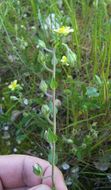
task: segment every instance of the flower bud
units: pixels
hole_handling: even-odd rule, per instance
[[[36,163],[33,167],[33,171],[35,175],[36,174],[38,176],[42,176],[43,174],[43,170],[41,166],[37,163],[37,165]]]
[[[68,62],[67,64],[68,60],[66,56],[62,56],[62,57],[61,61],[62,65],[69,66],[69,65]]]
[[[41,111],[43,115],[47,117],[49,115],[50,111],[49,107],[47,106],[49,105],[44,104],[46,105],[42,105]]]
[[[40,89],[42,92],[47,93],[47,89],[48,87],[45,81],[43,79],[40,84]]]
[[[56,99],[55,102],[56,107],[60,107],[61,105],[61,101],[58,99]]]
[[[64,45],[67,51],[67,59],[70,67],[74,67],[77,60],[77,56],[76,55],[68,46],[68,45],[63,43],[63,47]]]
[[[39,51],[38,58],[38,62],[42,63],[40,64],[45,64],[45,58],[46,60],[44,53],[41,51]]]

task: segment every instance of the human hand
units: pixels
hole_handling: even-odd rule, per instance
[[[51,178],[46,176],[51,176],[51,165],[46,161],[42,159],[30,156],[22,155],[9,155],[5,156],[0,156],[0,190],[43,190],[51,190],[52,183]],[[55,175],[54,173],[55,184],[56,190],[67,190],[67,188],[65,185],[64,180],[62,174],[58,168],[56,166],[55,168]],[[33,167],[36,163],[40,165],[42,168],[44,173],[43,176],[44,177],[43,180],[40,176],[36,176],[33,172]]]

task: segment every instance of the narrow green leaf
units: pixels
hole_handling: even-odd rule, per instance
[[[102,82],[99,76],[97,75],[95,75],[95,78],[98,84],[101,85],[102,83]]]
[[[48,160],[50,163],[51,165],[52,163],[53,157],[53,153],[51,149],[48,155]],[[58,156],[56,152],[55,157],[54,165],[55,163],[55,166],[58,162]]]
[[[52,61],[52,65],[57,65],[58,62],[55,52],[53,54]]]
[[[45,93],[47,92],[48,87],[45,81],[43,79],[40,84],[40,90]]]
[[[53,78],[52,79],[50,85],[50,86],[52,90],[57,88],[58,84],[56,80]]]
[[[55,143],[57,140],[57,135],[54,134],[50,128],[49,127],[48,131],[45,132],[45,139],[46,139],[48,143]]]
[[[38,41],[38,45],[42,48],[46,48],[46,46],[45,42],[39,39]]]

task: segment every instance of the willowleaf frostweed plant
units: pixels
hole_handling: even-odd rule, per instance
[[[52,166],[52,173],[50,177],[52,178],[52,190],[57,190],[55,189],[54,178],[54,168],[56,164],[57,160],[56,147],[57,138],[56,129],[57,129],[56,124],[56,117],[58,110],[58,109],[61,105],[61,101],[58,99],[56,99],[56,90],[58,86],[58,84],[56,78],[56,69],[58,62],[56,55],[56,51],[58,47],[58,44],[62,51],[62,45],[64,45],[66,49],[66,57],[64,54],[62,57],[59,61],[60,61],[61,65],[72,67],[76,66],[75,65],[76,59],[76,54],[69,48],[67,44],[62,44],[61,41],[62,40],[61,36],[66,36],[70,33],[74,31],[74,30],[69,27],[62,26],[61,28],[56,29],[52,30],[54,31],[54,35],[60,35],[60,40],[54,43],[56,44],[52,50],[47,48],[45,44],[45,43],[40,40],[38,42],[39,47],[44,49],[47,53],[50,53],[52,57],[52,61],[51,62],[52,68],[51,68],[45,63],[45,59],[43,57],[43,62],[42,64],[43,66],[46,70],[48,72],[51,74],[50,86],[48,85],[47,81],[46,81],[42,79],[40,83],[40,89],[50,100],[50,102],[51,103],[42,105],[41,112],[42,114],[47,120],[51,126],[45,133],[45,138],[47,142],[48,142],[50,146],[50,150],[48,158]],[[33,167],[33,170],[36,175],[40,174],[39,175],[41,176],[42,175],[42,171],[40,166],[38,164]],[[48,89],[50,88],[51,92],[49,94]],[[44,57],[44,55],[41,56]]]
[[[56,67],[57,61],[56,56],[55,49],[51,50],[47,49],[45,45],[45,43],[40,40],[39,41],[39,45],[49,53],[51,53],[52,57],[52,69],[51,69],[47,66],[45,62],[43,63],[42,64],[45,69],[49,72],[51,73],[52,77],[50,84],[50,88],[52,92],[50,95],[48,92],[48,86],[45,80],[41,80],[40,85],[40,89],[42,92],[43,93],[51,99],[51,105],[52,109],[46,104],[42,105],[41,112],[43,115],[47,120],[52,127],[52,130],[50,127],[46,132],[45,130],[45,135],[44,135],[46,140],[50,145],[51,149],[49,154],[50,162],[52,165],[52,175],[50,176],[48,176],[52,178],[52,189],[55,190],[54,177],[54,171],[55,163],[57,159],[56,158],[56,151],[55,153],[56,144],[55,144],[57,140],[56,129],[56,121],[57,107],[59,107],[61,103],[60,102],[58,99],[56,101],[56,90],[57,86],[56,77]],[[37,164],[33,166],[33,172],[37,175],[42,176],[43,173],[42,168],[42,167]]]

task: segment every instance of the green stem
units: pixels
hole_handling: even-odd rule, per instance
[[[56,107],[55,103],[56,95],[56,90],[54,87],[53,92],[53,131],[56,136]],[[53,154],[52,159],[52,183],[53,187],[55,187],[54,180],[54,174],[55,160],[55,156],[56,146],[55,141],[52,145],[52,156]],[[54,60],[53,65],[53,78],[55,82],[56,76],[56,64]],[[53,55],[55,58],[55,51],[54,49]]]
[[[51,73],[53,73],[53,69],[52,71],[49,67],[48,68],[46,64],[43,65],[45,69]]]

